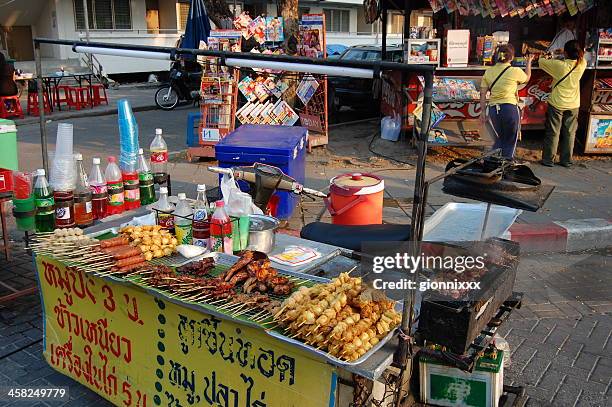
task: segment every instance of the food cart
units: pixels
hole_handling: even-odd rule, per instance
[[[500,249],[504,262],[491,268],[491,289],[486,292],[486,306],[472,302],[449,307],[411,295],[398,301],[372,294],[362,297],[367,288],[360,277],[349,274],[364,257],[348,249],[292,237],[278,237],[276,251],[295,244],[314,248],[322,254],[309,268],[296,271],[275,264],[274,271],[247,252],[234,256],[215,253],[189,259],[181,258],[165,250],[176,243],[161,227],[130,225],[142,212],[133,211],[120,218],[111,218],[85,231],[63,230],[35,237],[33,245],[45,319],[44,357],[56,369],[119,405],[241,405],[253,406],[299,404],[316,406],[347,405],[346,386],[352,387],[355,400],[368,400],[370,392],[389,402],[387,395],[389,388],[397,404],[406,394],[403,385],[409,382],[412,372],[408,367],[417,359],[413,349],[414,320],[421,306],[419,346],[429,340],[462,354],[460,370],[478,370],[478,360],[485,355],[498,367],[488,379],[497,386],[494,393],[483,395],[495,404],[501,391],[513,391],[500,380],[501,358],[489,345],[499,325],[520,302],[520,297],[511,293],[518,260],[515,244],[496,239],[516,218],[508,215],[508,225],[487,233],[487,220],[496,209],[487,204],[473,220],[483,227],[478,239],[490,238],[480,248]],[[436,240],[457,240],[456,230],[445,235],[440,214],[428,225],[423,218],[429,184],[449,176],[456,176],[455,184],[463,182],[459,172],[465,169],[470,183],[477,171],[488,177],[486,169],[465,168],[484,164],[476,160],[459,163],[437,179],[425,181],[424,174],[427,140],[424,131],[417,139],[418,159],[412,231],[413,242],[408,242],[408,252],[418,256],[428,233],[437,230]],[[453,326],[461,335],[443,335],[434,322],[461,313],[463,321]],[[153,250],[144,239],[149,237],[155,246],[155,259],[148,263],[127,261],[123,254]],[[428,121],[432,90],[432,70],[422,69],[425,82],[423,117]],[[232,291],[234,278],[239,278],[243,290],[251,277],[257,280],[255,296],[245,297],[246,291]],[[437,361],[452,354],[434,346],[426,354]],[[508,203],[498,199],[499,191],[487,196],[470,196],[488,203]],[[408,72],[420,68],[377,62],[378,68],[395,68]],[[493,167],[492,176],[503,178],[507,163]],[[305,297],[312,315],[293,307]],[[364,75],[368,64],[355,64],[356,74]],[[538,209],[552,189],[543,197],[531,197]],[[343,311],[349,313],[332,325],[329,320]],[[540,187],[534,184],[526,193],[538,195]],[[197,51],[217,57],[229,57],[214,51]],[[329,272],[325,278],[313,276],[314,271]],[[317,297],[322,292],[335,292],[339,295]],[[289,64],[299,65],[294,59],[282,58]],[[447,193],[456,194],[450,182]],[[364,386],[364,378],[375,383]],[[156,240],[165,245],[162,252]],[[459,185],[459,192],[470,190]],[[95,44],[108,49],[109,44]],[[47,40],[62,44],[62,40]]]
[[[487,65],[491,64],[495,43],[510,41],[517,51],[516,66],[524,66],[524,59],[518,56],[527,52],[539,54],[545,51],[548,42],[554,37],[559,25],[560,15],[566,12],[575,18],[577,38],[587,49],[588,66],[581,82],[581,112],[579,133],[584,141],[584,151],[588,153],[609,153],[609,140],[606,135],[610,109],[609,90],[611,51],[609,29],[610,22],[598,17],[598,7],[592,2],[580,2],[572,8],[561,2],[552,2],[550,11],[542,1],[539,7],[526,9],[521,1],[519,7],[500,10],[495,2],[491,2],[494,18],[480,7],[465,1],[427,1],[399,3],[382,1],[382,19],[387,11],[400,9],[405,15],[424,14],[423,9],[433,14],[432,22],[426,31],[432,36],[434,31],[441,44],[439,48],[440,61],[431,62],[437,64],[434,95],[434,103],[446,115],[430,136],[430,145],[483,147],[492,145],[492,137],[489,131],[478,123],[480,112],[480,82]],[[543,130],[548,100],[551,89],[551,77],[541,70],[535,61],[529,82],[519,87],[518,93],[522,108],[521,126],[523,130]],[[417,107],[422,90],[421,80],[416,76],[402,77],[397,73],[391,73],[382,88],[382,110],[386,115],[404,113],[404,128],[411,129],[414,124],[412,113]],[[406,47],[409,47],[415,32],[421,32],[423,27],[405,26]],[[401,107],[404,96],[409,100],[405,113]],[[469,37],[466,42],[462,34],[469,29]],[[449,51],[449,42],[453,42],[452,55]]]

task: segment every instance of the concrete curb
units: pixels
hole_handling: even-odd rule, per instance
[[[544,224],[514,224],[504,237],[520,243],[522,253],[561,252],[575,252],[585,250],[612,247],[612,220],[594,218],[592,219],[572,219],[564,221],[556,221]]]
[[[63,113],[59,113],[45,117],[46,122],[66,120],[70,119],[88,117],[104,116],[117,114],[117,108],[111,108],[97,110],[75,111],[70,111]],[[29,117],[24,119],[16,120],[15,121],[16,126],[35,124],[39,123],[39,117]],[[137,112],[148,111],[157,109],[157,105],[153,105],[135,106],[131,107],[133,112]]]

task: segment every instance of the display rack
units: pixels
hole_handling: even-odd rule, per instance
[[[235,118],[238,93],[237,80],[239,76],[239,70],[222,66],[218,58],[205,57],[199,59],[202,69],[202,76],[200,88],[200,111],[201,115],[198,127],[197,145],[189,145],[187,151],[188,160],[201,157],[210,158],[215,156],[214,146],[235,128]],[[207,48],[212,50],[225,51],[240,51],[242,32],[234,30],[212,30],[208,41]]]

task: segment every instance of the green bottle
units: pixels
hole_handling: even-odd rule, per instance
[[[139,179],[140,201],[141,206],[147,205],[152,203],[156,201],[153,176],[148,163],[144,157],[144,153],[142,147],[139,151],[138,168],[137,170]]]

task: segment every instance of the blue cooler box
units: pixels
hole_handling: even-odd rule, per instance
[[[261,125],[247,125],[241,126],[221,140],[215,147],[215,154],[220,166],[225,168],[237,166],[249,166],[257,162],[278,167],[285,173],[303,185],[305,181],[305,164],[307,133],[307,129],[302,127]],[[280,199],[276,216],[282,219],[286,219],[290,217],[299,201],[299,197],[291,192],[281,191],[276,193]],[[241,183],[241,188],[244,192],[248,191],[248,185]]]

